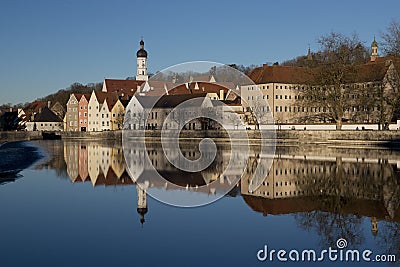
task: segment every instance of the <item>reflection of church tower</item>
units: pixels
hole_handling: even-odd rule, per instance
[[[376,236],[378,232],[378,221],[376,217],[371,217],[371,230],[373,235]]]
[[[375,61],[378,56],[378,42],[377,44],[376,40],[374,35],[374,40],[371,45],[371,61]]]
[[[136,80],[148,81],[147,68],[147,52],[144,48],[144,42],[142,39],[140,42],[140,48],[137,52],[137,69]]]
[[[143,224],[145,221],[144,215],[146,214],[148,210],[147,207],[147,189],[149,185],[149,181],[145,181],[145,183],[136,185],[137,189],[138,202],[137,203],[137,211],[141,216],[140,222]]]

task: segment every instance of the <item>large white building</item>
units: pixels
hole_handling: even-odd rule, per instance
[[[309,118],[323,118],[329,107],[313,106],[306,106],[299,100],[312,82],[314,68],[275,65],[273,66],[264,65],[254,69],[249,75],[250,79],[256,84],[241,86],[241,92],[242,106],[247,110],[251,110],[260,113],[270,112],[273,117],[274,123],[283,124],[303,123],[307,121],[312,122],[325,122],[322,120],[316,121],[316,119],[309,121]],[[354,123],[378,123],[380,119],[379,114],[380,107],[376,105],[372,107],[361,101],[356,101],[356,99],[369,95],[374,98],[374,92],[379,91],[381,88],[386,99],[393,95],[394,86],[387,81],[393,76],[397,76],[396,72],[399,67],[399,59],[393,58],[378,57],[378,43],[374,40],[371,46],[371,60],[366,64],[355,66],[354,70],[356,75],[345,84],[344,83],[343,88],[355,87],[359,93],[347,94],[343,96],[353,99],[354,104],[344,112],[344,119],[349,122]],[[383,103],[386,110],[389,106]],[[390,122],[389,115],[385,120]],[[318,85],[314,89],[321,89]],[[392,113],[388,111],[387,114]]]

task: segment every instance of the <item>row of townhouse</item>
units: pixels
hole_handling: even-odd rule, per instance
[[[198,97],[205,97],[211,101],[225,101],[228,106],[233,110],[243,116],[242,108],[240,104],[240,97],[238,97],[239,87],[235,88],[233,83],[229,83],[225,82],[217,83],[213,76],[203,78],[204,81],[197,81],[179,84],[171,82],[161,81],[152,81],[122,80],[105,79],[103,85],[102,91],[94,91],[90,94],[81,94],[75,93],[71,94],[66,106],[67,111],[64,118],[65,131],[99,131],[118,130],[123,128],[124,119],[128,103],[132,102],[132,106],[136,105],[143,110],[134,112],[137,116],[135,119],[141,118],[142,121],[131,125],[133,129],[159,129],[163,121],[171,110],[179,104],[187,100]],[[147,124],[143,121],[144,117],[144,113],[148,108],[149,103],[159,99],[160,101],[154,106],[154,110],[147,119]],[[198,120],[187,126],[187,128],[194,129],[210,128],[211,126],[200,125]]]
[[[108,92],[92,91],[92,94],[71,94],[67,104],[67,111],[64,118],[65,130],[68,131],[105,131],[122,129],[125,110],[128,101],[119,98],[115,92]]]

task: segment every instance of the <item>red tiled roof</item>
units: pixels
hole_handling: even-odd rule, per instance
[[[151,89],[147,91],[143,91],[142,92],[143,88],[141,88],[141,93],[147,96],[156,96],[165,95],[167,90],[169,95],[197,94],[209,93],[213,93],[220,94],[220,90],[224,90],[225,97],[227,93],[235,88],[233,82],[221,82],[215,83],[205,82],[195,82],[179,84],[175,84],[170,82],[158,81],[149,81],[148,84]],[[197,83],[198,89],[195,89]],[[142,87],[146,85],[143,83]]]
[[[173,82],[161,81],[155,81],[151,80],[153,81],[146,81],[148,82],[142,84],[140,90],[141,93],[147,96],[160,96],[166,94],[166,90],[167,91],[174,87],[177,84],[171,83]],[[144,87],[147,85],[151,88],[149,89]],[[146,90],[148,91],[143,91]]]
[[[389,66],[384,62],[375,62],[377,63],[367,64],[356,66],[356,73],[355,77],[349,82],[365,82],[382,81],[386,74]]]
[[[118,99],[108,98],[107,99],[107,103],[109,111],[111,111],[115,104],[117,103]]]
[[[47,106],[47,102],[43,101],[39,101],[37,100],[29,104],[25,107],[24,112],[25,110],[32,111],[34,113],[35,113],[39,112],[42,108]]]
[[[321,68],[311,68],[288,66],[270,66],[264,65],[255,69],[249,74],[249,78],[256,84],[271,83],[306,84],[311,82],[314,74],[322,70]],[[355,66],[355,75],[349,75],[346,79],[350,82],[366,82],[381,81],[384,77],[387,71],[388,65],[385,61],[377,60],[379,61],[372,62],[362,65]]]
[[[218,95],[220,94],[220,90],[224,90],[224,96],[226,96],[230,89],[234,88],[234,84],[225,82],[223,83],[219,83],[199,82],[194,82],[190,83],[186,83],[182,84],[176,86],[167,92],[170,95],[193,94],[215,93]],[[197,84],[198,89],[195,89],[196,85]]]
[[[118,96],[116,92],[106,92],[94,91],[97,99],[99,103],[103,104],[105,99],[107,99],[107,103],[109,101],[113,101],[118,99]]]
[[[109,79],[105,79],[105,83],[107,91],[108,92],[115,92],[119,95],[124,94],[132,94],[136,93],[137,88],[142,85],[145,81],[133,80],[125,80]]]
[[[269,214],[276,215],[288,214],[302,212],[308,212],[316,210],[326,211],[330,211],[327,206],[323,204],[323,202],[318,201],[313,197],[297,197],[278,199],[268,199],[260,197],[245,195],[242,196],[247,205],[257,212],[261,213],[265,216]],[[359,216],[377,217],[379,219],[384,219],[389,217],[383,202],[365,199],[348,199],[347,204],[342,208],[341,213],[344,214],[355,214]],[[393,219],[398,222],[400,218],[398,213],[399,209],[398,208]]]
[[[256,84],[269,83],[292,83],[297,84],[306,83],[310,76],[310,69],[306,68],[289,66],[270,66],[264,65],[261,67],[256,68],[249,74],[249,78]]]
[[[83,95],[84,94],[78,93],[72,93],[72,96],[73,94],[78,102],[79,102],[81,98]]]

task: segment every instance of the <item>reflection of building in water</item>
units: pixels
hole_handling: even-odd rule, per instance
[[[72,142],[70,143],[64,143],[64,156],[67,167],[68,174],[72,182],[84,182],[90,180],[93,186],[104,185],[106,186],[113,185],[134,184],[125,170],[125,164],[123,157],[122,147],[102,145],[94,142]]]
[[[130,147],[124,149],[126,163],[128,167],[127,171],[135,182],[150,181],[149,187],[164,188],[165,190],[178,189],[177,186],[181,187],[180,189],[184,189],[209,194],[217,194],[220,192],[226,192],[228,188],[232,187],[232,183],[236,183],[239,179],[243,170],[240,166],[245,166],[246,159],[238,155],[232,155],[234,169],[229,173],[222,174],[229,162],[231,154],[230,150],[218,148],[216,156],[212,164],[206,170],[199,172],[186,172],[178,169],[169,162],[166,156],[173,158],[177,155],[177,151],[166,149],[164,154],[163,148],[157,143],[150,143],[146,144],[146,149],[144,149],[144,145],[139,142],[133,142]],[[184,143],[181,147],[181,151],[184,157],[190,160],[194,160],[200,158],[200,153],[197,148],[197,144],[191,145]],[[158,174],[168,180],[171,184],[158,177]],[[206,152],[201,155],[206,158],[209,156]]]
[[[80,144],[79,146],[78,144],[78,149],[79,161],[78,159],[79,172],[78,172],[81,179],[84,181],[88,178],[88,153],[86,144]]]
[[[252,182],[247,176],[241,180],[241,192],[247,204],[253,209],[264,214],[283,214],[319,210],[360,215],[371,217],[372,234],[378,233],[378,220],[391,220],[400,221],[400,189],[396,164],[391,164],[387,161],[378,159],[374,160],[362,160],[339,157],[335,158],[288,156],[280,155],[274,159],[269,173],[256,190],[248,190]],[[254,157],[251,161],[255,161]]]
[[[214,195],[220,192],[225,192],[239,179],[243,169],[245,160],[241,154],[232,155],[233,168],[230,173],[222,174],[228,164],[231,154],[227,148],[219,149],[216,157],[212,165],[207,169],[202,172],[192,173],[188,173],[175,168],[167,159],[164,154],[161,146],[157,143],[147,144],[145,149],[140,142],[133,142],[129,149],[123,150],[120,144],[103,144],[95,142],[64,142],[64,157],[67,167],[67,171],[71,181],[74,183],[81,182],[91,182],[93,186],[98,186],[102,185],[107,186],[130,185],[137,184],[138,196],[137,210],[141,217],[141,221],[144,222],[144,215],[147,211],[146,193],[148,188],[159,188],[167,190],[175,189],[166,184],[165,180],[152,179],[154,174],[153,169],[171,182],[185,190],[191,190],[196,192]],[[193,160],[201,157],[197,147],[192,144],[184,144],[181,150],[183,155],[187,158]],[[176,155],[176,151],[168,150],[165,152],[172,156]],[[129,174],[125,162],[125,156],[130,167]],[[144,160],[148,157],[148,161]]]
[[[72,182],[73,182],[78,178],[79,174],[79,170],[78,165],[79,161],[78,152],[78,143],[73,143],[67,146],[64,145],[64,158],[67,165],[67,172]]]
[[[138,197],[137,206],[137,211],[141,216],[140,222],[143,224],[145,221],[144,215],[146,214],[148,210],[147,207],[147,189],[149,185],[148,181],[143,182],[145,183],[138,184],[136,185],[137,191],[137,199]]]

